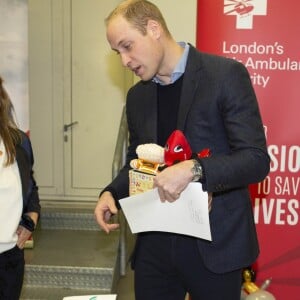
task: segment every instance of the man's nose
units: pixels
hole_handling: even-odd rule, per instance
[[[122,65],[125,67],[129,67],[130,60],[129,56],[124,53],[122,55],[121,53],[121,57]]]

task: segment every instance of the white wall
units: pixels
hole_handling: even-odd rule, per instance
[[[177,41],[182,41],[189,42],[194,45],[196,40],[196,26],[197,0],[152,0],[153,3],[158,6],[164,16],[167,23],[169,29],[172,34]]]

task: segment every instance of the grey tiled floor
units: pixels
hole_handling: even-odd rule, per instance
[[[90,213],[90,209],[86,211],[68,208],[66,212],[61,209],[57,210],[53,208],[54,214],[50,208],[44,209],[44,214],[41,219],[40,226],[34,234],[34,249],[29,249],[25,251],[25,259],[27,265],[36,265],[74,267],[92,268],[96,267],[98,268],[102,267],[110,269],[114,267],[117,259],[119,234],[117,231],[107,235],[93,228],[87,228],[93,230],[77,230],[85,228],[87,220],[77,215],[79,213]],[[24,284],[21,299],[32,299],[61,300],[63,297],[73,295],[88,295],[92,293],[98,294],[102,294],[102,291],[80,290],[72,289],[71,287],[60,289],[53,286],[51,289],[28,286]],[[115,286],[117,295],[117,300],[134,300],[133,283],[133,273],[127,265],[126,275],[120,277]],[[77,227],[73,229],[74,222]]]

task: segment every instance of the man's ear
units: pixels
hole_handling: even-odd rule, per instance
[[[158,39],[161,35],[161,27],[159,23],[157,21],[153,20],[148,20],[147,27],[148,34],[149,34],[155,38],[157,38]]]

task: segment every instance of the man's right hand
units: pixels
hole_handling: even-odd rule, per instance
[[[119,228],[119,224],[115,223],[109,223],[112,216],[117,214],[118,210],[115,204],[115,200],[110,192],[104,192],[100,197],[95,208],[94,212],[96,219],[97,222],[102,229],[107,233],[118,228]]]

